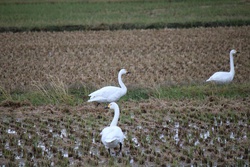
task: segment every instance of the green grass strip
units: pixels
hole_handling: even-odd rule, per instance
[[[240,84],[216,85],[209,84],[195,85],[182,85],[166,86],[162,86],[151,88],[128,88],[128,92],[125,96],[121,98],[121,101],[126,101],[130,100],[139,101],[151,98],[164,99],[172,99],[176,100],[189,99],[203,99],[210,96],[216,97],[235,98],[245,98],[249,97],[250,93],[250,83],[244,83]],[[12,92],[8,94],[4,91],[0,92],[0,103],[3,107],[7,105],[11,102],[24,102],[25,106],[28,102],[29,103],[36,106],[42,105],[53,104],[63,104],[75,106],[87,101],[88,99],[88,94],[94,90],[93,88],[83,87],[79,88],[73,88],[69,89],[67,93],[56,90],[50,89],[46,89],[45,93],[39,90],[37,91],[32,91],[22,92],[18,91]]]

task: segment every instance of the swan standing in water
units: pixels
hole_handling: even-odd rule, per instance
[[[126,138],[122,131],[120,127],[117,126],[118,121],[120,112],[119,110],[119,106],[114,102],[112,102],[105,108],[113,109],[115,113],[114,112],[114,117],[109,127],[105,127],[100,134],[102,135],[101,140],[104,145],[107,150],[108,148],[109,155],[110,153],[110,149],[113,148],[117,147],[118,145],[120,146],[119,153],[121,152],[124,139],[125,138]]]
[[[234,50],[234,49],[230,51],[230,71],[228,72],[222,72],[222,71],[214,73],[207,81],[206,79],[206,82],[210,82],[210,81],[220,84],[230,83],[233,79],[235,74],[234,66],[233,55],[240,52],[235,51],[237,50]]]
[[[123,96],[127,93],[127,89],[123,82],[121,77],[123,74],[127,74],[131,72],[127,72],[127,70],[123,69],[121,69],[118,74],[118,79],[119,85],[122,87],[108,86],[104,87],[90,94],[89,93],[90,99],[87,101],[90,102],[94,102],[92,101],[98,102],[98,106],[101,102],[115,102],[117,101]]]

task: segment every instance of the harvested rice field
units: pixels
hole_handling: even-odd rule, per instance
[[[233,48],[241,52],[240,56],[235,58],[236,74],[233,82],[250,82],[250,65],[249,61],[250,57],[250,26],[244,27],[208,28],[180,29],[146,30],[116,31],[66,32],[35,32],[13,33],[0,33],[0,51],[1,55],[0,60],[0,85],[9,90],[22,89],[30,89],[33,81],[38,81],[42,84],[46,84],[49,79],[48,75],[59,78],[64,83],[69,86],[79,83],[92,86],[98,88],[110,84],[117,84],[117,74],[120,68],[125,68],[133,74],[128,77],[124,78],[124,82],[129,86],[151,87],[159,84],[198,83],[202,83],[207,79],[215,72],[220,70],[229,71],[229,52]]]
[[[58,106],[42,106],[38,107],[28,106],[24,106],[0,107],[1,114],[0,165],[4,166],[192,166],[224,166],[228,165],[243,166],[249,166],[250,155],[249,151],[250,141],[249,125],[250,115],[250,99],[243,99],[229,100],[224,98],[220,99],[213,97],[209,97],[203,100],[187,100],[169,101],[156,99],[152,99],[139,102],[131,101],[119,103],[121,110],[120,120],[118,124],[126,135],[122,154],[116,156],[114,152],[109,156],[108,151],[104,147],[100,139],[100,132],[105,126],[109,125],[113,116],[113,112],[106,110],[100,106],[97,108],[92,104],[88,103],[78,107]]]
[[[208,84],[213,93],[204,94],[203,98],[192,98],[192,93],[188,99],[181,96],[175,99],[151,97],[139,100],[129,99],[122,99],[118,102],[121,112],[118,124],[126,135],[122,154],[118,155],[113,151],[110,156],[101,142],[100,132],[105,127],[109,125],[113,117],[113,111],[104,109],[105,103],[97,106],[93,103],[88,103],[86,98],[76,105],[68,105],[63,103],[40,105],[34,105],[27,99],[23,101],[3,100],[0,104],[0,166],[147,166],[249,166],[250,158],[250,88],[244,87],[244,96],[233,96],[225,97],[216,95],[216,90],[225,89],[222,85]],[[205,80],[215,72],[220,70],[229,71],[229,51],[234,48],[241,53],[234,58],[236,73],[232,85],[249,85],[250,79],[250,26],[242,27],[227,27],[180,29],[99,31],[47,32],[0,33],[0,85],[3,90],[0,96],[4,96],[4,92],[32,92],[42,85],[50,85],[54,78],[67,87],[74,89],[81,87],[86,87],[88,91],[81,93],[85,96],[91,91],[107,85],[117,85],[117,74],[120,68],[125,68],[132,73],[123,77],[123,81],[128,88],[128,93],[142,87],[153,91],[156,86],[170,87],[178,85],[206,85]]]

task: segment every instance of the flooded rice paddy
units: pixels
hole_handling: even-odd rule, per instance
[[[0,166],[92,166],[96,165],[101,166],[176,166],[222,166],[226,165],[249,166],[250,154],[250,126],[249,122],[250,118],[250,99],[220,99],[209,97],[203,100],[182,100],[174,101],[153,99],[137,102],[132,101],[119,103],[121,107],[121,113],[119,124],[126,136],[123,149],[121,154],[117,155],[113,149],[110,157],[99,139],[101,130],[111,122],[113,115],[112,110],[106,110],[101,105],[97,107],[93,104],[87,103],[77,107],[61,106],[42,106],[38,107],[28,106],[14,107],[16,106],[0,107],[1,118],[0,123]]]

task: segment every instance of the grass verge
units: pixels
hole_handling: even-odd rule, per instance
[[[130,100],[137,101],[143,100],[151,98],[162,99],[172,99],[176,100],[187,99],[203,99],[209,96],[217,97],[234,98],[244,98],[249,97],[250,91],[250,87],[249,83],[243,83],[241,84],[217,85],[206,84],[202,85],[186,85],[164,86],[160,86],[152,88],[128,88],[128,92],[125,96],[121,98],[121,101],[126,101]],[[56,85],[54,80],[50,86],[51,87],[45,87],[36,82],[35,87],[38,89],[34,91],[22,92],[17,91],[13,92],[7,96],[1,92],[0,100],[1,104],[7,100],[17,101],[21,102],[24,101],[28,101],[32,104],[36,106],[47,104],[55,104],[78,105],[88,100],[88,94],[95,89],[84,86],[76,88],[72,88],[68,89],[58,80]]]
[[[59,103],[63,103],[71,105],[73,104],[73,99],[71,95],[69,94],[67,86],[58,78],[56,77],[48,76],[49,82],[50,83],[48,87],[43,86],[39,81],[33,81],[33,86],[37,89],[36,93],[42,97],[45,101],[47,103],[51,103],[55,104]]]

